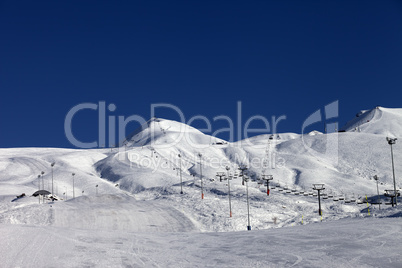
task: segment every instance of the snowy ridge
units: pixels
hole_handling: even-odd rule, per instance
[[[368,133],[387,136],[396,137],[402,137],[402,109],[377,107],[371,110],[363,111],[357,114],[358,116],[347,123],[342,129],[342,130],[350,132],[351,131]]]
[[[125,146],[136,146],[136,147],[149,145],[156,146],[170,146],[184,141],[193,145],[206,144],[210,144],[218,142],[226,142],[221,139],[204,134],[200,131],[188,125],[175,121],[158,118],[152,118],[128,136],[122,145]]]

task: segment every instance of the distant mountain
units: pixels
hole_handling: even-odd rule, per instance
[[[159,145],[163,146],[185,142],[186,143],[203,144],[226,143],[226,141],[203,133],[195,128],[180,122],[154,117],[152,118],[128,136],[122,145],[129,146],[134,146],[134,147],[150,145],[155,146]]]
[[[377,134],[386,136],[401,137],[402,135],[402,109],[398,108],[384,108],[379,106],[375,108],[370,110],[364,110],[358,113],[355,118],[349,121],[341,130],[349,132],[362,132],[372,134]]]

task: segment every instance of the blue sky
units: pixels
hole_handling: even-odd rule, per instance
[[[278,132],[301,132],[302,123],[311,113],[334,101],[339,100],[339,124],[343,125],[360,110],[373,108],[377,105],[394,108],[402,107],[402,1],[0,1],[0,87],[1,91],[0,122],[0,147],[73,147],[66,138],[64,130],[65,116],[71,108],[81,103],[97,103],[116,104],[115,112],[108,112],[107,116],[125,116],[138,115],[147,119],[151,116],[151,103],[170,103],[180,108],[188,119],[195,115],[202,115],[209,119],[219,115],[227,115],[235,120],[237,102],[242,101],[243,119],[257,114],[266,117],[286,115],[287,119],[278,124]],[[90,142],[98,137],[97,111],[85,110],[74,116],[73,133],[80,140]],[[177,114],[170,109],[158,109],[155,116],[178,120]],[[127,134],[139,126],[133,123],[127,127]],[[228,127],[223,123],[215,122],[212,128]],[[194,122],[195,127],[204,127],[203,122]],[[260,128],[262,123],[256,121],[253,126]],[[315,127],[322,131],[322,124]]]

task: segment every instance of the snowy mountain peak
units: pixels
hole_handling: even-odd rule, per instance
[[[190,139],[193,142],[201,144],[210,144],[218,142],[226,142],[218,138],[207,135],[195,128],[186,124],[172,120],[153,117],[127,137],[123,144],[123,145],[132,146],[158,145],[175,144],[183,142],[188,143]]]
[[[356,117],[348,122],[346,124],[341,130],[349,132],[362,132],[371,134],[375,134],[387,136],[391,136],[398,137],[402,136],[402,109],[398,108],[386,108],[378,106],[373,109],[369,110],[363,110],[356,114]]]

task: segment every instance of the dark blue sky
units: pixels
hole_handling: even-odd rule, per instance
[[[340,125],[352,118],[361,109],[369,109],[378,105],[386,107],[402,107],[402,1],[169,1],[0,1],[0,84],[1,94],[0,117],[0,147],[72,147],[64,133],[64,117],[73,106],[86,102],[95,103],[102,101],[115,104],[117,108],[114,112],[108,112],[107,116],[120,116],[140,115],[148,120],[152,103],[168,103],[178,106],[184,113],[187,120],[194,115],[203,115],[212,120],[214,116],[224,114],[236,119],[237,101],[242,101],[244,120],[253,115],[261,115],[266,117],[286,115],[287,119],[279,124],[278,132],[301,132],[302,123],[311,113],[333,101],[339,100]],[[97,111],[85,110],[77,114],[73,121],[73,134],[84,142],[94,141],[98,135]],[[167,109],[158,109],[156,116],[178,120],[176,113]],[[222,122],[213,125],[214,129],[228,126]],[[138,126],[133,123],[128,126],[127,133]],[[255,122],[254,127],[261,127],[261,123]]]

